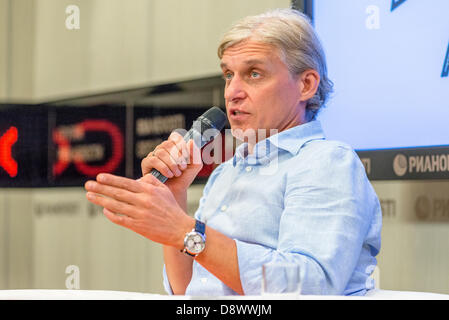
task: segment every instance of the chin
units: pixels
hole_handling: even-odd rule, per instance
[[[231,132],[234,137],[239,140],[244,142],[248,142],[250,144],[255,144],[257,141],[257,129],[241,127],[231,125]]]

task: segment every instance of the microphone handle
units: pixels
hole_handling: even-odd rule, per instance
[[[157,178],[160,182],[164,183],[169,179],[166,177],[157,170],[156,169],[152,169],[150,173],[151,174]]]
[[[208,142],[203,140],[201,134],[192,128],[183,136],[185,142],[187,142],[192,139],[194,140],[196,145],[201,149],[201,148]],[[156,169],[152,169],[150,173],[151,174],[157,178],[160,182],[164,183],[169,179],[166,177]]]

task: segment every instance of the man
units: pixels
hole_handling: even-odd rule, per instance
[[[370,288],[368,278],[376,263],[375,257],[380,249],[381,212],[378,199],[365,174],[363,166],[352,149],[343,143],[325,140],[320,124],[315,118],[332,88],[327,72],[323,50],[307,18],[297,11],[285,9],[243,19],[231,28],[222,40],[218,52],[225,81],[225,96],[227,113],[233,134],[246,142],[239,146],[234,157],[216,168],[208,180],[194,220],[186,214],[187,189],[203,165],[184,160],[183,155],[190,154],[190,160],[198,151],[192,143],[186,144],[179,134],[174,133],[142,161],[143,177],[137,181],[105,174],[98,175],[97,182],[86,182],[87,196],[90,201],[104,207],[104,215],[113,222],[128,228],[164,246],[164,283],[168,293],[198,295],[261,294],[262,266],[267,263],[293,262],[300,266],[302,294],[364,295]],[[149,173],[154,168],[170,179],[164,185]],[[262,172],[275,162],[276,170],[271,175]],[[279,282],[281,288],[287,284]]]

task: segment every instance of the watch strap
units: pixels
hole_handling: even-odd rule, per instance
[[[195,227],[195,231],[202,234],[204,237],[205,235],[205,227],[206,227],[204,223],[198,220],[196,220]]]
[[[196,257],[196,254],[193,254],[186,250],[188,249],[184,248],[184,249],[180,251],[192,257]]]

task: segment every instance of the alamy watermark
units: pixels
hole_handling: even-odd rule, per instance
[[[73,5],[68,5],[65,10],[66,15],[65,25],[66,29],[71,30],[79,30],[80,28],[80,10],[78,6],[71,4]]]
[[[65,281],[65,285],[66,289],[72,290],[74,289],[79,290],[80,288],[80,270],[78,266],[74,265],[70,265],[66,267],[65,272],[68,275]]]
[[[202,134],[192,134],[190,140],[194,140],[194,144],[197,146],[197,150],[190,158],[187,150],[183,150],[180,157],[177,146],[167,150],[173,159],[178,159],[179,163],[184,162],[188,164],[203,164],[207,165],[214,164],[219,164],[233,157],[235,147],[243,142],[247,145],[241,150],[247,165],[254,165],[261,163],[259,173],[262,175],[272,175],[277,173],[278,167],[278,156],[279,152],[277,147],[278,133],[278,129],[260,129],[256,130],[252,129],[243,130],[239,129],[225,129],[222,135],[219,130],[212,128],[203,131]],[[175,132],[182,136],[186,136],[188,132],[186,129],[176,129]],[[233,137],[240,141],[235,144]]]

